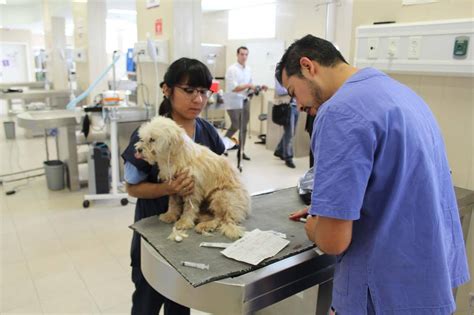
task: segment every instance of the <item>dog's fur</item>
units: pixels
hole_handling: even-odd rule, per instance
[[[236,171],[224,157],[219,156],[206,147],[195,143],[190,139],[183,129],[172,120],[164,117],[156,117],[152,121],[141,126],[139,130],[140,141],[135,145],[138,154],[150,164],[157,163],[160,169],[160,178],[167,181],[172,180],[174,175],[181,171],[188,170],[194,181],[194,193],[183,198],[178,195],[170,195],[168,212],[160,215],[160,220],[169,223],[175,222],[176,229],[181,230],[193,228],[199,233],[206,233],[219,230],[230,239],[237,239],[243,235],[243,229],[239,224],[250,214],[250,197],[240,180]]]

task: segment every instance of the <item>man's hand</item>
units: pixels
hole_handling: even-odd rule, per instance
[[[306,218],[308,214],[309,207],[305,207],[305,208],[298,210],[290,214],[289,217],[290,220],[297,221],[301,218]]]
[[[172,181],[167,182],[169,194],[170,195],[178,194],[179,196],[184,197],[189,195],[193,193],[194,189],[194,181],[192,177],[190,176],[188,171],[182,171],[184,172],[177,173],[175,177]]]

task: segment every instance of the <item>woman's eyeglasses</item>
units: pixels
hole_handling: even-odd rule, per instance
[[[199,94],[202,98],[209,98],[212,94],[213,92],[208,89],[196,88],[193,87],[174,85],[178,88],[185,92],[187,96],[193,99]]]

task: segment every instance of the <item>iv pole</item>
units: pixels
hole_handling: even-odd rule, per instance
[[[128,205],[127,193],[118,193],[119,175],[118,143],[118,132],[117,128],[118,116],[118,107],[113,105],[111,106],[103,106],[103,110],[110,123],[111,158],[111,165],[112,185],[111,183],[112,193],[106,194],[88,194],[84,195],[83,207],[86,208],[90,206],[90,200],[103,200],[120,199],[121,205]],[[116,82],[115,71],[115,63],[121,55],[115,50],[112,56],[113,60],[113,74],[112,88],[115,93]]]

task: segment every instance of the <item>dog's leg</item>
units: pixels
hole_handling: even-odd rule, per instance
[[[183,230],[189,229],[195,227],[195,221],[199,212],[199,208],[201,201],[191,196],[184,199],[183,212],[180,218],[175,225],[176,229]]]
[[[218,227],[220,223],[220,220],[215,218],[213,218],[210,220],[202,221],[196,225],[195,230],[197,232],[201,234],[204,233],[211,233],[215,231]]]
[[[215,218],[214,220],[222,234],[231,239],[237,239],[243,236],[244,232],[244,228],[238,225],[248,216],[250,209],[250,200],[246,191],[235,189],[233,190],[226,190],[216,191],[210,198],[209,210],[214,214]],[[208,224],[211,225],[210,221]]]
[[[168,210],[166,213],[160,214],[159,219],[164,222],[167,223],[172,223],[177,221],[183,211],[183,203],[181,198],[177,196],[173,195],[169,197],[169,201]]]

